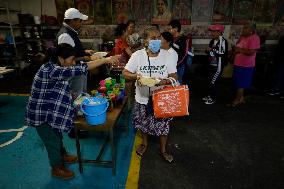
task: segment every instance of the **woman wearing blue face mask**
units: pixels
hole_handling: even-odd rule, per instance
[[[145,48],[137,51],[133,53],[125,67],[123,74],[127,80],[136,81],[136,86],[135,103],[133,113],[132,123],[135,128],[141,131],[142,137],[142,144],[138,148],[136,152],[139,157],[143,155],[147,148],[148,142],[148,135],[160,136],[160,153],[164,159],[168,162],[173,162],[173,156],[166,151],[167,138],[169,131],[169,125],[172,118],[160,119],[156,119],[153,114],[152,97],[152,92],[157,89],[164,85],[172,84],[167,78],[170,77],[177,79],[177,75],[176,62],[172,62],[167,58],[168,52],[165,50],[161,49],[161,35],[156,27],[149,27],[144,32],[144,42]],[[139,80],[143,76],[161,79],[155,86],[151,87],[146,86],[140,83]]]

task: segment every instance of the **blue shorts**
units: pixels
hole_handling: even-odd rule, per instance
[[[233,81],[236,88],[249,88],[251,85],[253,77],[254,69],[254,67],[248,67],[234,66],[233,73]]]

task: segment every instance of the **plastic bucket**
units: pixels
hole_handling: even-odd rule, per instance
[[[108,108],[109,104],[108,100],[105,98],[101,98],[94,97],[90,98],[86,98],[81,104],[81,110],[84,114],[87,122],[89,125],[97,125],[104,124],[106,121],[106,112]]]

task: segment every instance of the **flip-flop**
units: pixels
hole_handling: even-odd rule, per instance
[[[160,154],[165,161],[169,163],[172,163],[173,159],[173,156],[172,155],[167,153],[168,152],[162,152],[164,153],[160,152]]]
[[[145,152],[147,148],[146,145],[142,144],[141,144],[136,151],[136,153],[137,155],[142,157]]]

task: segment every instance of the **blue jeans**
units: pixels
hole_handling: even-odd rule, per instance
[[[185,71],[185,64],[178,66],[177,69],[178,80],[180,84],[182,84],[183,78]]]

